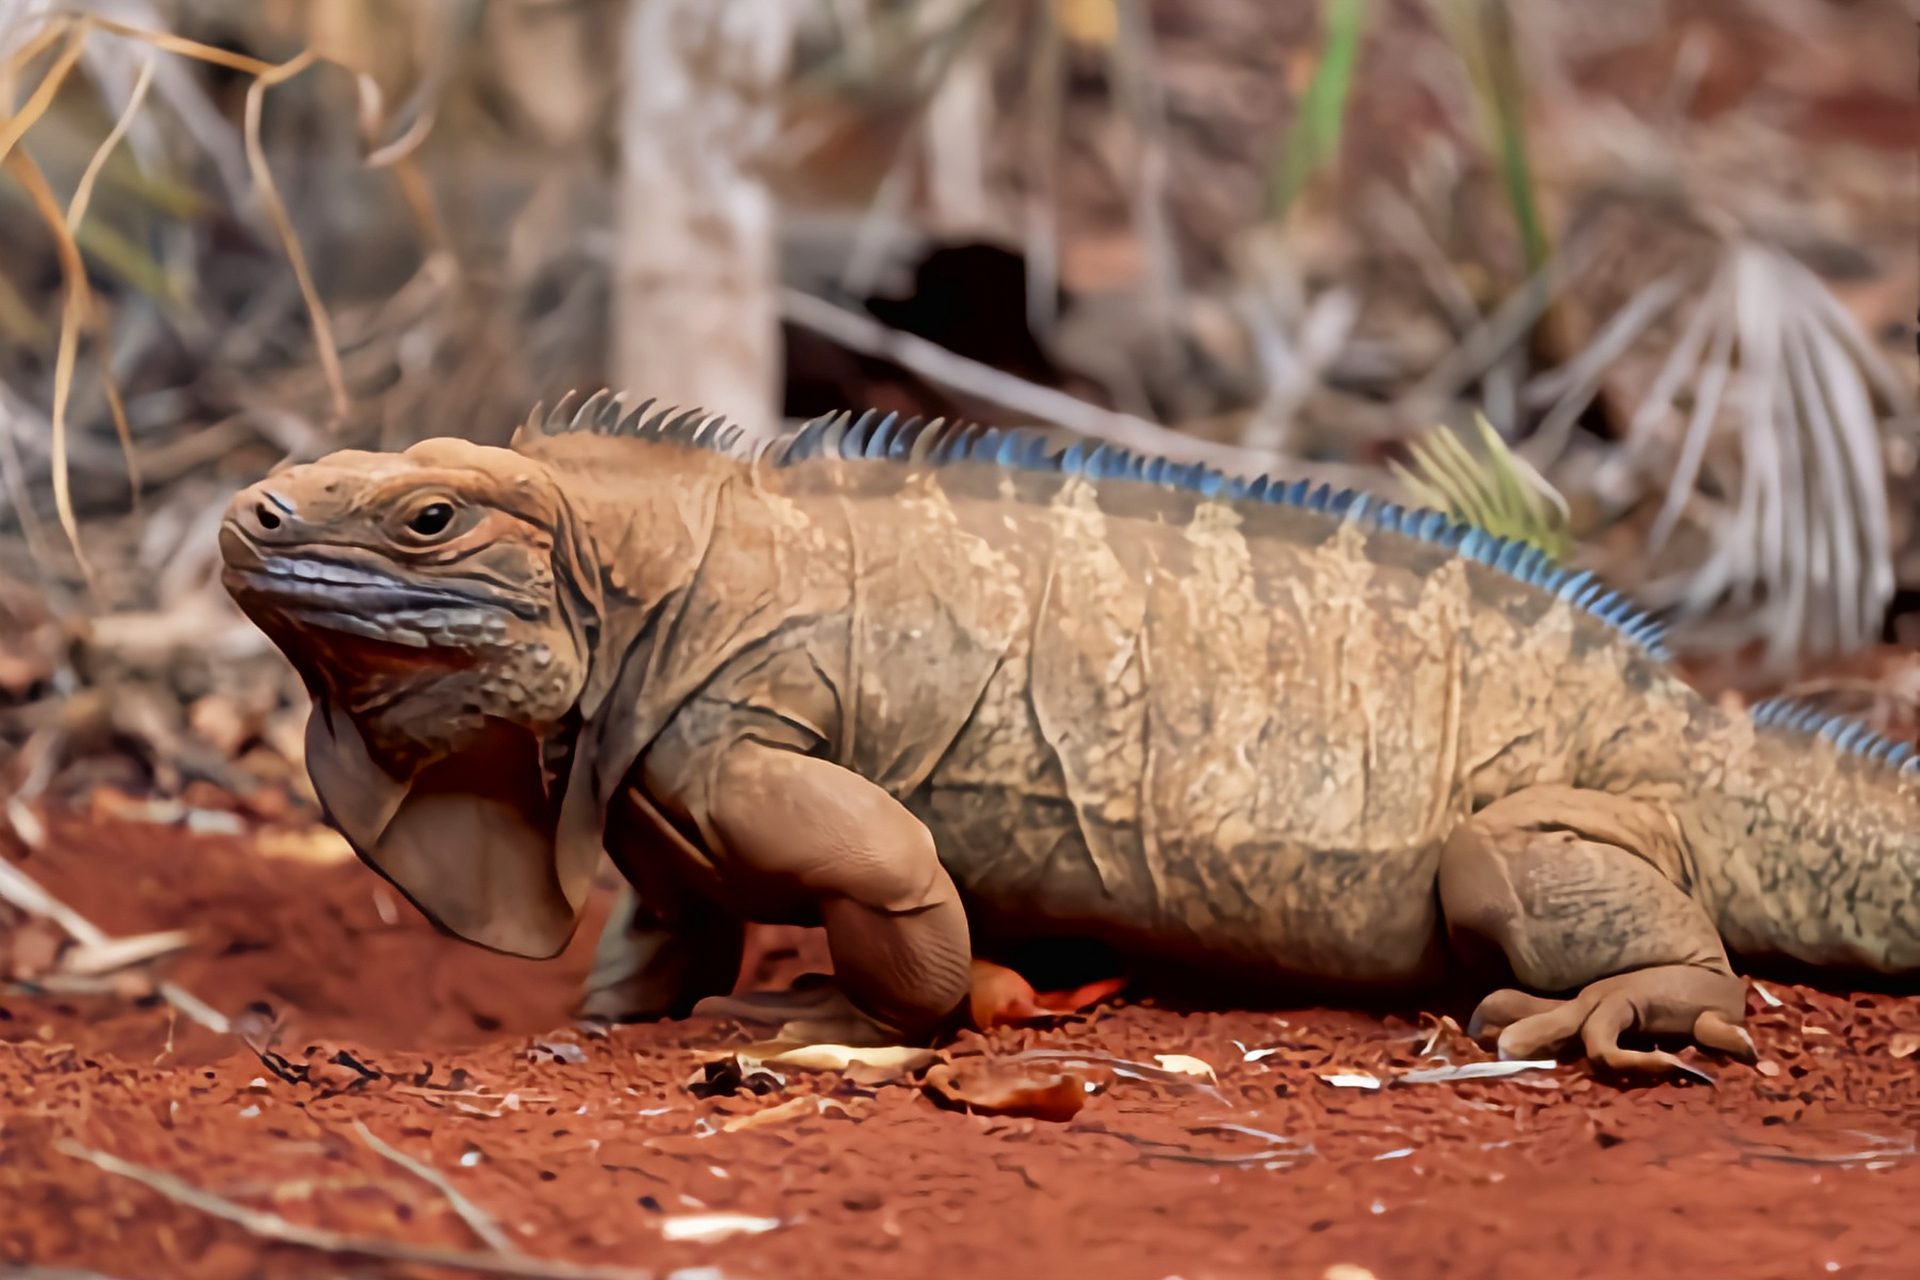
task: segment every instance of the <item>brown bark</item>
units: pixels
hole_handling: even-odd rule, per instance
[[[623,35],[623,91],[619,110],[621,159],[617,232],[613,368],[615,383],[633,395],[723,413],[751,434],[770,435],[779,422],[780,351],[776,206],[759,168],[780,125],[779,93],[788,65],[795,5],[789,0],[632,0]]]

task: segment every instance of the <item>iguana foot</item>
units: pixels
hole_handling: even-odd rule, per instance
[[[1484,1044],[1495,1045],[1502,1060],[1533,1058],[1551,1054],[1578,1038],[1591,1060],[1612,1071],[1659,1074],[1690,1071],[1675,1055],[1661,1050],[1632,1050],[1619,1047],[1618,1036],[1632,1031],[1654,1036],[1689,1036],[1700,1045],[1751,1063],[1758,1057],[1750,1036],[1739,1024],[1744,1014],[1745,986],[1738,978],[1686,965],[1669,965],[1620,974],[1591,983],[1571,1000],[1551,1000],[1512,989],[1496,991],[1481,1002],[1470,1021],[1469,1033]]]
[[[835,1044],[862,1048],[903,1044],[902,1034],[860,1011],[839,989],[817,975],[803,975],[790,990],[778,992],[749,992],[705,998],[693,1006],[693,1015],[734,1019],[751,1024],[778,1027],[772,1039],[800,1044]]]
[[[1502,954],[1519,982],[1540,991],[1579,991],[1569,1000],[1549,1000],[1517,990],[1498,990],[1479,1005],[1469,1030],[1479,1038],[1495,1040],[1504,1058],[1535,1057],[1578,1039],[1595,1061],[1612,1070],[1646,1072],[1689,1070],[1672,1053],[1622,1049],[1617,1038],[1624,1032],[1690,1036],[1700,1044],[1751,1061],[1757,1056],[1744,1030],[1745,986],[1731,971],[1720,937],[1703,908],[1683,887],[1684,869],[1666,813],[1650,803],[1605,793],[1545,785],[1508,795],[1465,821],[1449,837],[1440,862],[1440,890],[1449,932],[1465,953],[1488,944]]]

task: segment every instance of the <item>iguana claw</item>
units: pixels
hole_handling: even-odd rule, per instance
[[[1744,987],[1738,978],[1691,966],[1669,965],[1634,971],[1595,981],[1570,1000],[1547,999],[1512,989],[1493,992],[1480,1003],[1469,1024],[1469,1035],[1496,1048],[1502,1060],[1538,1058],[1579,1039],[1590,1059],[1607,1070],[1640,1074],[1687,1074],[1702,1078],[1702,1073],[1671,1053],[1660,1050],[1629,1050],[1618,1045],[1618,1036],[1629,1031],[1658,1036],[1688,1035],[1698,1044],[1749,1063],[1757,1060],[1757,1048],[1739,1021],[1744,1012]]]
[[[861,1012],[841,991],[828,984],[801,984],[782,992],[751,992],[704,998],[693,1006],[694,1016],[729,1018],[756,1025],[777,1027],[774,1040],[806,1044],[833,1044],[864,1047],[901,1044],[901,1034]]]

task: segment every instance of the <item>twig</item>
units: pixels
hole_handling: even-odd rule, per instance
[[[1519,288],[1511,294],[1401,398],[1401,403],[1414,418],[1431,419],[1435,406],[1444,403],[1475,378],[1483,374],[1528,334],[1550,305],[1557,285],[1572,280],[1583,272],[1594,254],[1594,238],[1588,237],[1565,243]]]
[[[289,215],[275,185],[261,141],[260,124],[264,91],[301,73],[320,59],[315,52],[309,49],[286,62],[257,74],[246,95],[244,118],[244,143],[260,201],[285,248],[310,317],[319,358],[328,384],[336,420],[345,418],[351,408],[330,319],[312,278]]]
[[[74,910],[50,894],[29,876],[4,858],[0,858],[0,896],[27,913],[52,920],[83,946],[100,947],[112,944],[115,940]],[[225,1034],[230,1030],[229,1019],[174,983],[164,981],[155,988],[161,996],[187,1017],[216,1033]]]
[[[24,150],[7,156],[4,163],[12,171],[53,234],[67,293],[62,309],[62,320],[55,364],[51,418],[51,455],[53,486],[57,513],[89,592],[95,587],[95,575],[82,545],[72,503],[67,456],[66,417],[81,330],[91,309],[91,293],[78,246],[65,224],[65,218],[41,170]]]
[[[328,1253],[542,1280],[655,1280],[655,1271],[615,1266],[597,1266],[533,1258],[517,1253],[493,1253],[412,1245],[402,1242],[348,1236],[338,1232],[302,1225],[270,1212],[252,1209],[195,1187],[175,1177],[91,1149],[66,1139],[57,1139],[55,1149],[107,1172],[136,1181],[170,1200],[237,1226],[262,1239]]]
[[[128,132],[148,93],[156,65],[156,55],[150,50],[143,60],[137,78],[126,105],[107,136],[93,154],[67,205],[65,224],[70,235],[77,236],[90,204],[93,189],[111,154]],[[124,405],[112,372],[112,354],[109,348],[100,353],[100,370],[116,431],[126,460],[133,505],[138,509],[142,487],[140,470]]]
[[[795,289],[782,289],[782,317],[863,354],[892,361],[929,380],[1040,421],[1141,452],[1181,462],[1201,462],[1234,473],[1259,474],[1282,462],[1290,472],[1324,479],[1331,483],[1377,486],[1390,482],[1369,469],[1283,459],[1276,455],[1203,440],[1132,415],[1115,412],[960,355],[916,335],[892,329],[871,318]]]
[[[82,51],[92,20],[83,18],[73,28],[66,47],[19,111],[10,118],[0,122],[0,159],[6,158],[20,138],[48,109]],[[38,38],[24,53],[35,55],[46,46]]]
[[[162,1060],[174,1052],[178,1013],[177,1006],[170,1003],[167,1007],[168,1018],[165,1044],[160,1052],[156,1055],[152,1065],[159,1066]]]
[[[125,108],[108,134],[93,154],[69,202],[65,220],[68,230],[77,234],[88,209],[94,187],[111,154],[128,132],[150,88],[156,62],[156,56],[150,51],[144,59]]]
[[[482,1242],[503,1255],[516,1253],[515,1245],[487,1214],[455,1188],[447,1177],[427,1163],[417,1160],[389,1144],[372,1132],[362,1121],[355,1119],[352,1124],[362,1141],[376,1152],[438,1190],[455,1212]]]

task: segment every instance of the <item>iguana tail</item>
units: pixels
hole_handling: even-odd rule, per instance
[[[1753,735],[1749,749],[1735,752],[1695,814],[1688,840],[1696,855],[1697,896],[1706,904],[1729,947],[1742,955],[1783,957],[1811,965],[1863,969],[1889,975],[1920,974],[1920,754],[1855,722],[1799,703],[1778,699],[1752,707]]]

